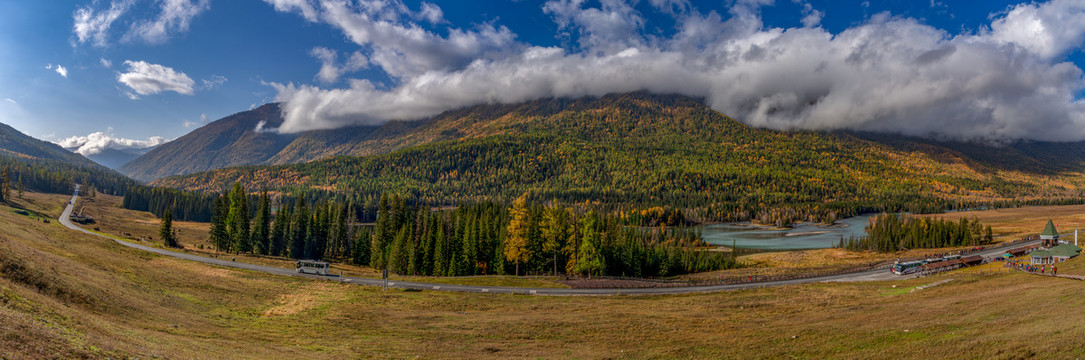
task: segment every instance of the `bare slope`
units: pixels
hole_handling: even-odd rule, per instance
[[[277,127],[283,121],[277,104],[268,104],[250,111],[241,112],[213,122],[168,143],[163,144],[122,166],[119,170],[130,177],[143,181],[150,181],[158,178],[232,166],[259,164],[273,156],[295,137],[266,132],[253,131],[262,120],[267,128]]]

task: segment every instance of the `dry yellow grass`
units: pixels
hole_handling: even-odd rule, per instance
[[[0,206],[0,357],[6,358],[81,357],[262,358],[561,358],[952,358],[1079,358],[1085,356],[1079,342],[1085,322],[1083,282],[1013,273],[1002,275],[951,273],[939,277],[879,283],[831,283],[676,296],[608,297],[547,297],[399,291],[274,276],[178,260],[141,252],[22,216]],[[953,282],[920,291],[906,290],[946,278],[955,278]]]

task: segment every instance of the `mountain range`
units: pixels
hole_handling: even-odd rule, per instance
[[[485,104],[449,111],[429,119],[288,134],[256,129],[274,129],[283,123],[279,104],[269,104],[220,119],[153,149],[118,169],[132,178],[156,185],[190,190],[217,191],[238,180],[251,189],[262,187],[288,192],[319,190],[371,199],[390,191],[433,203],[490,199],[507,200],[526,192],[539,199],[699,207],[722,213],[747,213],[785,206],[849,213],[893,209],[945,208],[965,203],[1080,198],[1085,181],[1085,143],[1016,142],[1001,144],[931,140],[887,134],[845,132],[783,131],[752,128],[706,107],[700,99],[638,92],[597,97],[544,99],[515,104]],[[102,174],[112,173],[84,157],[20,133],[7,126],[0,126],[0,154],[13,158],[44,159],[92,169]]]
[[[488,199],[506,200],[527,192],[540,199],[664,204],[718,208],[725,212],[748,212],[779,206],[818,208],[846,207],[852,212],[933,206],[942,208],[966,202],[1023,201],[1080,197],[1085,144],[1025,142],[1002,144],[939,141],[882,134],[844,132],[783,131],[752,128],[706,107],[700,99],[640,92],[573,99],[546,99],[516,104],[486,104],[447,112],[427,120],[388,123],[381,126],[306,132],[294,135],[244,134],[216,145],[231,155],[239,147],[261,155],[248,158],[232,157],[232,165],[247,165],[158,179],[152,184],[196,190],[220,190],[236,180],[251,188],[265,187],[285,191],[321,190],[370,198],[389,191],[433,202]],[[180,158],[160,157],[153,162],[175,174],[196,169]],[[242,113],[212,125],[251,130],[258,123],[254,117],[242,123]],[[272,104],[258,110],[269,124],[282,123]],[[144,157],[175,148],[168,142]],[[277,140],[256,142],[263,135]],[[200,157],[215,157],[223,154],[211,152]]]

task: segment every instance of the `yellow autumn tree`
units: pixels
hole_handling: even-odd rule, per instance
[[[527,194],[525,193],[515,200],[510,211],[510,220],[507,230],[507,234],[505,242],[504,253],[505,258],[516,263],[516,275],[519,276],[519,264],[528,260],[531,254],[528,248],[528,228],[529,214],[527,206]]]

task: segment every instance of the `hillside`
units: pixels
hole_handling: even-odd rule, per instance
[[[1060,167],[1046,167],[1039,159],[1033,172],[999,165],[990,158],[970,157],[966,152],[904,138],[888,145],[850,133],[783,132],[751,128],[704,106],[700,101],[686,97],[633,93],[594,98],[547,100],[515,105],[483,105],[444,114],[397,137],[370,141],[387,149],[404,147],[390,153],[359,157],[338,157],[301,164],[231,168],[159,180],[154,184],[188,189],[217,190],[236,180],[251,188],[268,187],[288,191],[314,189],[353,194],[366,202],[389,190],[432,203],[487,199],[507,200],[529,190],[535,199],[700,207],[709,218],[724,219],[787,216],[765,214],[783,208],[803,209],[801,217],[901,209],[916,211],[944,209],[962,202],[1072,198],[1081,197],[1081,164],[1060,163]]]
[[[276,165],[300,163],[337,156],[363,156],[383,154],[404,148],[434,142],[504,134],[515,130],[514,125],[533,121],[568,108],[583,108],[596,101],[590,98],[576,99],[546,99],[517,104],[481,105],[444,112],[431,119],[411,121],[392,121],[379,126],[358,126],[327,130],[310,131],[288,135],[254,132],[256,125],[263,120],[267,129],[277,127],[283,121],[277,104],[269,104],[253,110],[238,113],[211,123],[173,141],[164,144],[120,168],[121,172],[141,181],[152,181],[166,176],[181,175],[233,166],[256,165]]]
[[[4,124],[0,124],[0,169],[7,169],[13,189],[19,189],[55,193],[69,193],[74,183],[81,183],[93,186],[100,191],[112,194],[121,194],[130,186],[136,184],[132,180],[114,171],[96,163],[78,154],[66,150],[55,144],[30,137]]]
[[[55,144],[28,136],[5,124],[0,123],[0,156],[33,160],[52,160],[78,166],[93,167],[100,167],[98,164],[80,155],[67,150]]]
[[[280,110],[277,104],[268,104],[250,111],[241,112],[208,124],[172,141],[161,145],[120,167],[119,171],[137,180],[148,181],[167,176],[240,165],[259,164],[273,156],[293,140],[293,136],[264,132],[254,132],[255,127],[262,121],[266,122],[266,126],[272,128],[277,127],[282,121]]]

